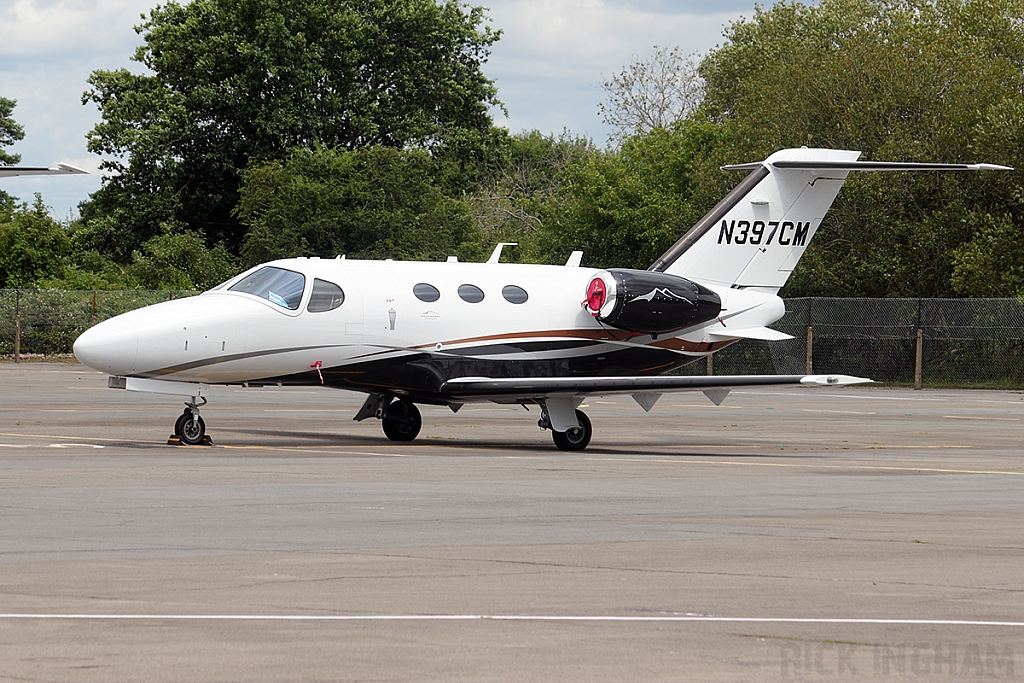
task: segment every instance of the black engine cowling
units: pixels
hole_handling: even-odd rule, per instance
[[[595,276],[589,284],[584,304],[588,311],[602,322],[620,329],[643,334],[663,334],[715,319],[721,311],[721,300],[717,293],[683,278],[665,273],[626,269],[610,269]]]

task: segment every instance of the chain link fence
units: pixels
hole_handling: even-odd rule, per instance
[[[786,300],[787,315],[771,327],[794,337],[782,342],[741,341],[713,355],[714,374],[752,373],[807,374],[839,373],[855,375],[893,384],[962,387],[1024,388],[1024,299],[879,299],[857,298],[799,298]],[[696,363],[691,372],[707,371],[705,363]]]
[[[787,314],[772,327],[794,337],[782,342],[743,340],[713,355],[713,374],[769,374],[840,373],[868,377],[880,382],[912,385],[1014,388],[1024,388],[1024,299],[916,299],[800,298],[786,300]],[[14,354],[70,354],[76,337],[93,324],[123,312],[162,301],[199,294],[192,291],[104,291],[0,290],[0,354],[10,356]],[[708,370],[705,361],[682,368],[683,374],[704,374]]]

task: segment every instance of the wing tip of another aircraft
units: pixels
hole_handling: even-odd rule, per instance
[[[0,166],[0,177],[11,177],[35,175],[87,175],[90,173],[85,170],[67,163],[60,162],[55,166],[47,167],[5,166]]]
[[[59,172],[74,175],[84,174],[88,176],[89,172],[73,165],[61,162],[55,167]]]

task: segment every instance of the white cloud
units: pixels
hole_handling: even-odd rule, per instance
[[[565,0],[555,3],[538,0],[498,0],[491,3],[492,26],[503,30],[502,38],[494,47],[484,72],[498,84],[500,98],[509,110],[509,118],[498,120],[512,131],[536,128],[547,133],[568,129],[604,142],[610,131],[599,118],[597,107],[603,97],[602,82],[637,57],[646,55],[656,45],[681,46],[684,52],[704,52],[720,43],[723,26],[741,16],[741,11],[699,12],[695,3],[684,3],[686,11],[673,10],[668,2],[625,3],[600,0]],[[746,14],[752,14],[753,2]]]
[[[90,171],[90,176],[23,177],[4,180],[3,189],[25,201],[32,201],[32,194],[40,191],[56,217],[63,218],[75,211],[78,203],[100,187],[100,176],[96,171],[100,158],[87,153],[85,135],[101,119],[95,105],[81,105],[81,95],[88,87],[86,80],[95,69],[140,68],[129,60],[141,38],[132,28],[142,22],[141,16],[156,4],[156,0],[0,0],[0,96],[18,101],[12,116],[25,128],[25,138],[8,150],[22,155],[22,163],[28,165],[52,165],[58,162],[70,163]]]
[[[603,98],[602,81],[638,56],[646,55],[654,45],[680,45],[687,52],[707,50],[720,42],[723,25],[743,14],[752,14],[754,0],[721,0],[715,3],[693,0],[469,0],[473,4],[490,5],[491,25],[504,31],[484,69],[489,78],[495,79],[510,116],[506,120],[497,112],[498,122],[514,131],[536,128],[546,133],[558,133],[564,128],[603,143],[610,132],[597,115],[597,105]],[[80,104],[87,78],[94,69],[141,68],[129,59],[143,39],[133,29],[159,0],[0,0],[0,96],[18,100],[13,117],[25,128],[26,138],[9,150],[22,155],[24,164],[45,165],[63,161],[94,171],[100,159],[87,153],[85,135],[101,119],[94,105]],[[29,202],[37,190],[61,218],[100,186],[99,173],[87,176],[15,178],[4,180],[3,189]]]
[[[152,0],[6,0],[0,6],[0,55],[17,57],[92,56],[99,54],[121,54],[131,50],[140,41],[132,26],[143,23],[140,16],[154,6]]]

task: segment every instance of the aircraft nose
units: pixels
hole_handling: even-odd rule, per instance
[[[94,369],[116,375],[123,375],[131,373],[134,367],[138,351],[138,331],[136,326],[126,314],[105,321],[91,328],[78,337],[74,344],[74,354],[82,363]]]

